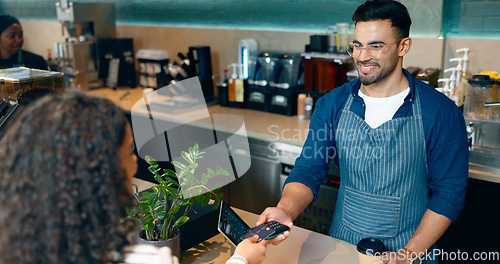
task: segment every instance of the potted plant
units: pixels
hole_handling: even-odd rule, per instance
[[[228,176],[229,173],[217,165],[215,170],[208,168],[206,173],[202,173],[201,177],[195,177],[195,172],[198,167],[197,160],[203,158],[204,151],[200,153],[198,143],[191,147],[186,152],[182,150],[181,155],[188,164],[178,161],[171,162],[176,168],[180,170],[179,173],[168,169],[161,169],[154,158],[146,155],[145,160],[149,165],[148,169],[153,175],[158,184],[152,187],[153,192],[142,192],[143,198],[139,199],[136,195],[138,202],[138,206],[126,210],[130,217],[139,221],[143,228],[139,233],[139,237],[144,240],[143,243],[152,244],[156,246],[169,246],[174,254],[179,257],[180,249],[179,227],[186,223],[190,219],[187,215],[195,203],[199,203],[202,207],[207,206],[212,198],[216,201],[213,204],[213,211],[217,208],[219,203],[222,199],[222,195],[219,191],[221,184],[211,182],[210,186],[215,186],[214,190],[208,189],[206,184],[218,176]]]

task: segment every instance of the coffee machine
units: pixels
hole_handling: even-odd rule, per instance
[[[62,34],[65,38],[64,42],[55,43],[54,47],[55,59],[58,66],[57,70],[65,74],[66,83],[66,87],[72,87],[86,90],[87,89],[102,86],[102,82],[98,79],[99,66],[100,64],[96,42],[100,39],[116,38],[115,11],[114,3],[81,3],[69,2],[66,0],[59,0],[56,4],[57,20],[62,23]]]

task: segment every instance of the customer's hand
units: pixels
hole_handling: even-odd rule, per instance
[[[271,221],[275,221],[281,223],[290,227],[290,229],[292,228],[293,224],[292,220],[290,216],[286,211],[281,208],[277,207],[269,207],[264,210],[264,211],[260,216],[258,222],[255,224],[258,225]],[[273,238],[268,241],[274,245],[277,245],[287,238],[291,232],[287,231],[284,233],[279,235],[274,238]]]
[[[262,240],[261,242],[257,242],[259,237],[260,236],[256,235],[246,239],[239,243],[235,250],[234,255],[239,255],[243,257],[247,260],[249,264],[259,264],[263,262],[266,256],[265,253],[267,242],[266,240]]]

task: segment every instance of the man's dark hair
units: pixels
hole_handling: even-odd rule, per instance
[[[397,30],[400,38],[404,38],[409,36],[409,34],[411,23],[411,19],[407,9],[404,5],[397,1],[391,0],[369,0],[357,8],[355,12],[352,17],[355,24],[358,22],[364,22],[376,20],[381,20],[390,19],[392,23],[392,27],[395,27]]]

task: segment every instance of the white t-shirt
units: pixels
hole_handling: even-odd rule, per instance
[[[392,118],[396,112],[403,103],[410,90],[408,86],[408,88],[401,92],[395,95],[389,97],[377,98],[368,96],[364,94],[359,89],[358,95],[364,100],[366,108],[365,109],[365,120],[368,125],[373,128],[377,128],[382,124],[392,119]]]

